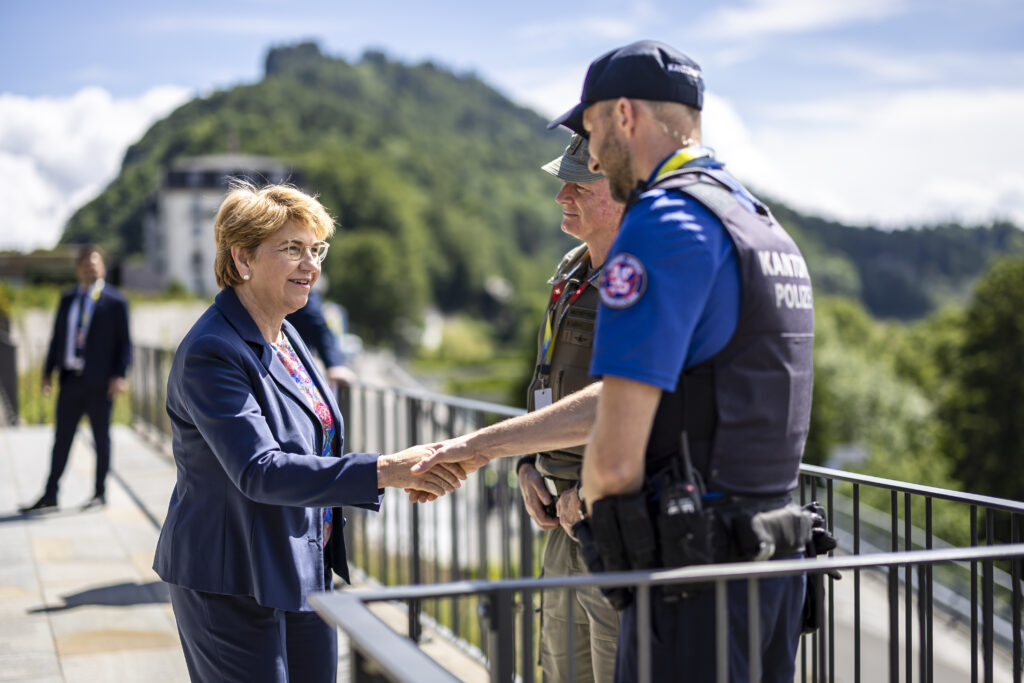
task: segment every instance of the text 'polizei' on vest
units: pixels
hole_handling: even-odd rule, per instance
[[[765,276],[773,278],[788,278],[810,281],[806,263],[800,254],[766,250],[757,251],[762,272]],[[774,282],[776,306],[792,309],[813,309],[813,296],[810,284],[800,284],[788,282]]]

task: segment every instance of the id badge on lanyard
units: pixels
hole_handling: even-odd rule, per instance
[[[552,404],[552,387],[538,388],[534,392],[534,410],[540,410]]]

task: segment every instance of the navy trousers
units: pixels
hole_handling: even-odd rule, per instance
[[[66,467],[70,450],[77,427],[83,415],[88,415],[94,436],[96,451],[95,485],[94,492],[96,496],[105,496],[105,484],[110,462],[110,423],[113,401],[109,398],[107,388],[89,388],[82,377],[69,372],[62,372],[56,405],[56,426],[54,443],[51,458],[51,466],[45,493],[47,497],[56,498],[60,479]]]
[[[236,681],[250,683],[332,683],[336,680],[338,651],[336,630],[313,612],[291,612],[259,606],[253,597],[213,594],[168,584],[173,609],[191,681],[198,683],[214,681]]]
[[[667,600],[660,589],[651,589],[652,681],[703,682],[717,680],[715,590],[711,588],[691,597],[673,601]],[[766,683],[790,683],[794,680],[795,660],[802,623],[802,610],[805,593],[805,576],[797,575],[760,580],[758,586],[760,613],[761,659],[762,681]],[[727,603],[729,618],[729,680],[734,683],[749,682],[748,651],[748,581],[731,581],[727,588]],[[622,614],[615,681],[638,681],[637,638],[637,615],[635,602]]]

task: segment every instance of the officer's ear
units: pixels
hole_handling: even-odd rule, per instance
[[[625,97],[621,97],[612,104],[611,120],[614,127],[618,128],[621,133],[628,137],[632,137],[635,133],[638,113],[637,102]]]

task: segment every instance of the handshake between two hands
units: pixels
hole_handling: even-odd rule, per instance
[[[412,502],[430,502],[462,486],[461,482],[493,459],[504,455],[501,448],[489,448],[476,432],[440,442],[415,446],[390,456],[382,456],[381,460],[394,459],[396,477],[384,485],[404,488]],[[573,537],[572,526],[581,519],[579,512],[579,500],[575,487],[554,498],[547,490],[542,477],[532,465],[527,464],[519,467],[519,486],[528,513],[538,526],[545,530],[561,526]],[[552,505],[557,509],[554,517],[550,513]]]
[[[378,461],[378,486],[402,488],[408,493],[412,502],[425,502],[432,501],[461,487],[461,483],[472,473],[488,463],[490,458],[469,446],[469,437],[463,436],[436,443],[415,446],[391,455],[382,455]]]

